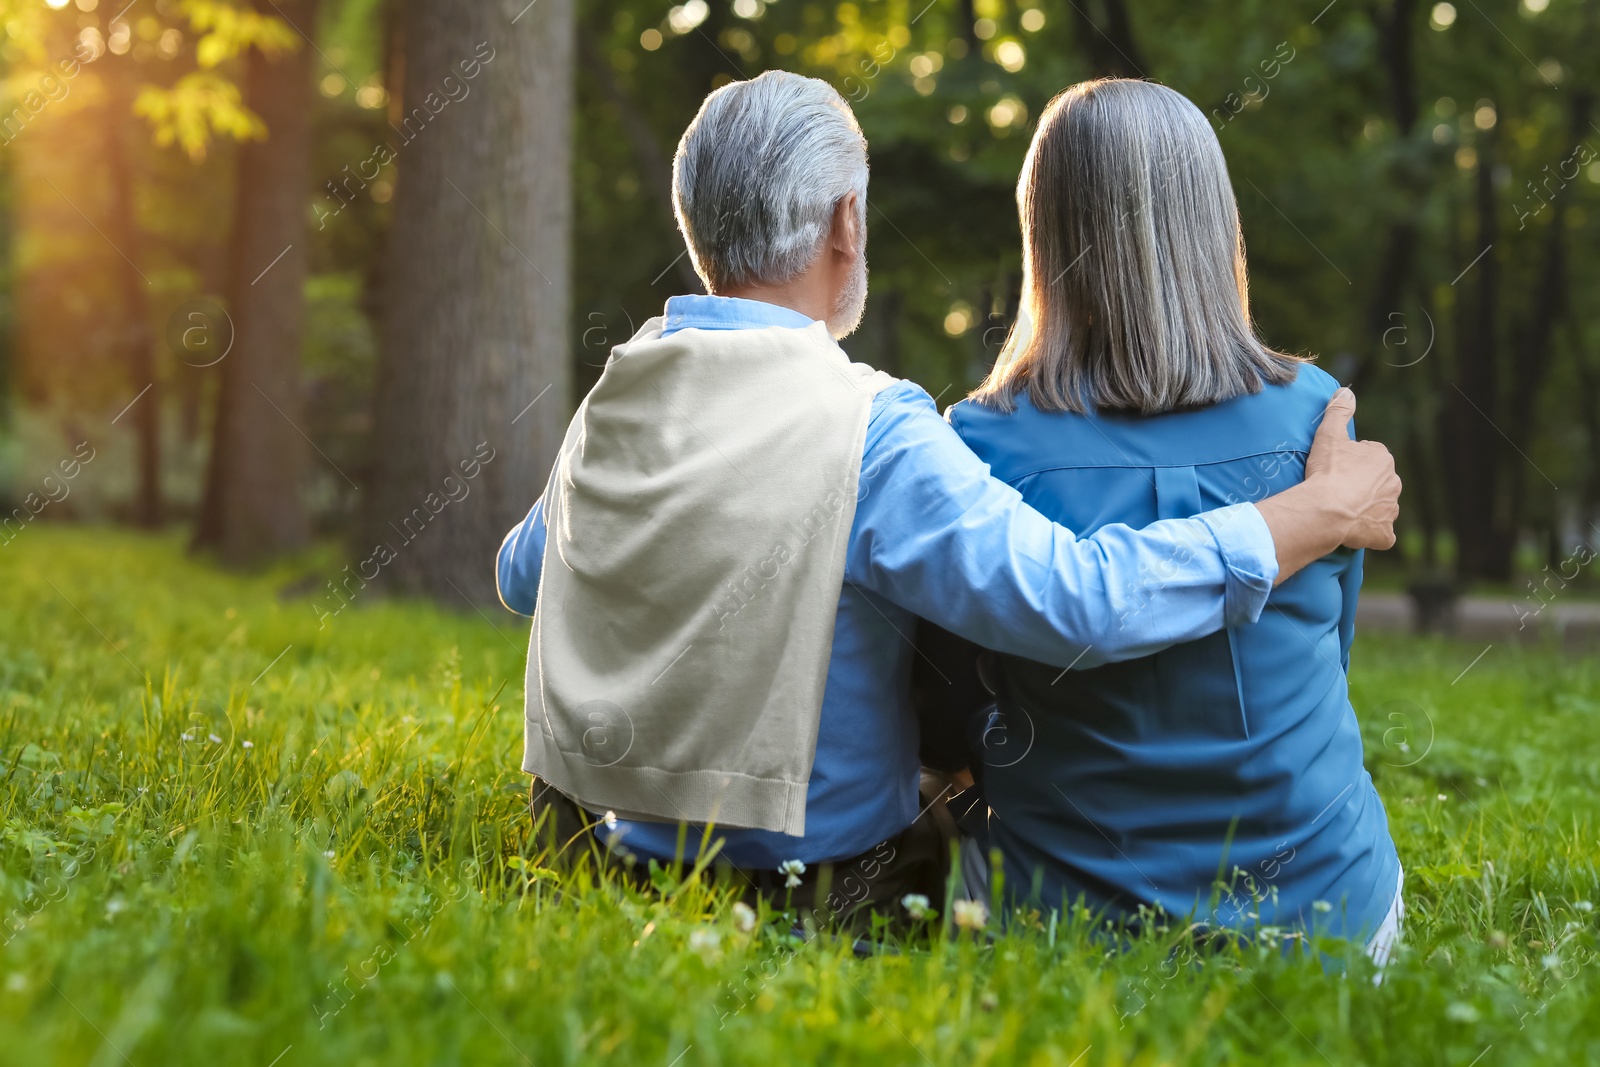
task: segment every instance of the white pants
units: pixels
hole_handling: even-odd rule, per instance
[[[1403,900],[1404,871],[1402,866],[1399,872],[1398,882],[1394,899],[1390,909],[1380,926],[1367,945],[1367,954],[1380,969],[1386,965],[1394,948],[1399,943],[1405,911]]]

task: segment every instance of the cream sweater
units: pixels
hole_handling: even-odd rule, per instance
[[[872,397],[894,379],[848,359],[819,322],[803,329],[684,330],[664,339],[659,317],[617,349],[570,425],[544,498],[548,534],[527,662],[525,768],[593,811],[610,810],[625,818],[683,821],[804,834],[806,799]]]

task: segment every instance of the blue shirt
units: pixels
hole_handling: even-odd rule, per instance
[[[1141,904],[1230,926],[1297,925],[1355,938],[1373,934],[1397,892],[1398,862],[1383,807],[1363,763],[1362,740],[1345,685],[1363,554],[1342,549],[1302,570],[1273,591],[1259,623],[1229,629],[1142,658],[1061,675],[1054,665],[1003,655],[999,675],[1007,733],[1033,739],[1026,760],[983,768],[992,842],[1004,855],[1008,886],[1028,895],[1036,884],[1043,907],[1078,899],[1129,918]],[[1294,382],[1204,408],[1147,417],[1040,412],[1023,396],[1011,415],[964,401],[949,413],[953,428],[990,468],[1046,516],[1086,533],[1116,522],[1139,526],[1235,502],[1259,500],[1300,482],[1315,428],[1338,382],[1307,365]]]
[[[919,615],[981,644],[1047,662],[1087,666],[1125,659],[1257,618],[1278,571],[1274,545],[1259,512],[1246,504],[1140,531],[1109,524],[1088,540],[1050,523],[1023,503],[1016,490],[996,480],[942,419],[928,393],[910,382],[900,382],[876,394],[871,409],[807,800],[805,836],[753,830],[719,830],[725,858],[747,868],[774,868],[789,858],[813,863],[852,858],[907,827],[918,815],[918,728],[910,703],[911,638]],[[755,301],[709,296],[682,296],[667,301],[663,332],[809,326],[812,320],[790,309]],[[528,615],[534,612],[545,539],[542,502],[504,539],[496,570],[501,598],[509,609]],[[621,844],[639,856],[672,859],[678,847],[676,825],[623,821]],[[700,835],[687,834],[689,855],[695,853]]]

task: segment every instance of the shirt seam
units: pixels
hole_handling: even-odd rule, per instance
[[[1009,484],[1037,474],[1068,470],[1124,470],[1196,468],[1214,466],[1267,456],[1284,455],[1294,455],[1309,456],[1309,447],[1302,448],[1266,450],[1236,456],[1190,463],[1131,463],[1127,464],[1097,463],[1086,463],[1064,464],[1036,468],[1015,476],[1009,476],[1005,479]]]

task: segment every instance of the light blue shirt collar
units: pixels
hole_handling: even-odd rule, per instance
[[[666,304],[663,337],[684,329],[722,330],[755,329],[771,327],[808,328],[815,320],[790,308],[755,300],[707,295],[682,295],[669,298]]]

